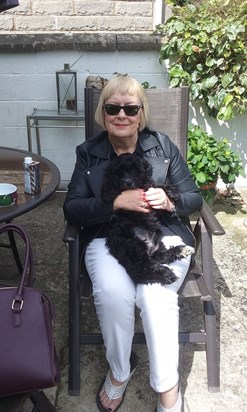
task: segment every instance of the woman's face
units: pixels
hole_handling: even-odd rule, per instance
[[[130,116],[124,112],[125,111],[121,108],[118,114],[107,114],[106,109],[104,109],[105,128],[108,132],[109,139],[127,139],[131,140],[137,138],[140,121],[140,117],[141,107],[138,111],[136,115]],[[109,104],[114,105],[126,106],[130,105],[141,106],[141,103],[138,97],[127,95],[123,95],[118,92],[115,93],[105,101],[105,105]]]

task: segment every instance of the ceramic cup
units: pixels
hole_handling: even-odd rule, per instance
[[[17,188],[15,185],[11,184],[4,183],[0,183],[0,207],[13,205],[17,203]]]

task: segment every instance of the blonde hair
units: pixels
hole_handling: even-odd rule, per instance
[[[98,105],[95,114],[95,121],[105,130],[104,111],[103,105],[105,101],[115,93],[119,91],[121,95],[125,95],[136,96],[139,98],[142,109],[140,113],[140,130],[144,129],[148,123],[149,113],[148,103],[143,86],[139,82],[133,78],[129,76],[125,75],[118,75],[110,80],[103,89],[99,99]]]

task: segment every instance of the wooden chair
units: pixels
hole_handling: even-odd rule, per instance
[[[205,201],[194,225],[194,233],[196,240],[196,250],[200,257],[191,268],[179,292],[179,299],[186,299],[200,297],[203,306],[204,330],[188,331],[179,331],[179,343],[201,343],[205,344],[206,354],[208,388],[209,392],[218,392],[220,387],[219,376],[219,358],[217,338],[213,267],[213,258],[212,235],[223,235],[225,232]],[[82,296],[87,297],[91,294],[91,283],[88,276],[81,273],[80,260],[80,243],[79,234],[83,236],[83,229],[67,225],[64,236],[64,241],[68,243],[69,253],[69,395],[80,395],[80,345],[103,343],[101,334],[81,332],[80,300]],[[159,131],[168,134],[180,150],[186,160],[189,92],[187,86],[182,88],[156,89],[147,89],[146,93],[149,102],[151,119],[150,126]],[[86,139],[99,133],[99,128],[93,119],[101,90],[85,87],[85,105]],[[145,337],[143,333],[135,333],[133,343],[145,343]]]

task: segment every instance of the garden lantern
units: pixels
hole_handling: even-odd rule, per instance
[[[64,69],[60,71],[56,71],[56,76],[57,96],[58,114],[65,114],[69,111],[74,112],[72,113],[77,113],[77,72],[71,70],[69,64],[64,64]]]

